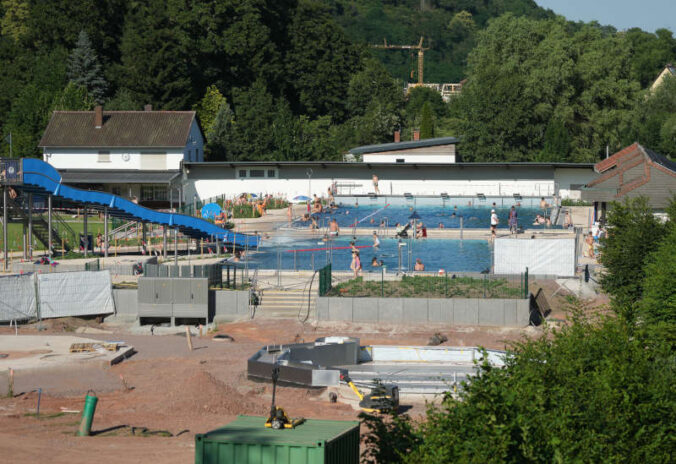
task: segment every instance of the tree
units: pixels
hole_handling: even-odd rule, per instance
[[[78,38],[76,45],[69,57],[67,75],[71,82],[86,89],[88,93],[97,103],[102,104],[108,85],[104,77],[102,68],[88,35],[85,31],[81,31]]]
[[[601,279],[601,287],[612,297],[614,310],[631,321],[634,317],[635,303],[641,299],[643,291],[643,282],[646,274],[644,265],[648,256],[656,250],[667,229],[653,214],[652,210],[649,206],[646,198],[640,197],[633,199],[627,199],[622,203],[612,203],[607,216],[608,236],[601,239],[602,251],[600,257],[600,262],[604,267],[604,272]]]
[[[29,8],[27,2],[23,0],[2,0],[1,4],[4,14],[0,22],[0,31],[2,35],[12,38],[15,42],[19,42],[28,32],[27,20],[29,16]]]
[[[221,93],[215,85],[212,85],[207,88],[203,98],[201,99],[199,103],[193,106],[193,108],[196,112],[205,133],[209,133],[212,129],[215,118],[223,105],[227,104],[225,97]]]
[[[83,111],[92,110],[97,102],[94,101],[88,93],[86,88],[71,81],[70,81],[63,90],[63,91],[56,95],[52,104],[52,111]]]
[[[553,118],[548,124],[544,139],[544,146],[541,161],[560,162],[568,159],[570,148],[570,138],[567,130],[563,122]]]
[[[377,451],[388,452],[388,462],[421,463],[461,462],[465,463],[668,462],[673,451],[672,425],[676,419],[676,400],[673,394],[674,369],[669,363],[673,356],[673,345],[646,332],[637,333],[632,325],[621,319],[610,316],[584,315],[585,308],[572,307],[569,324],[535,339],[527,339],[514,345],[503,368],[493,367],[483,360],[479,360],[479,373],[460,388],[457,399],[447,392],[439,406],[431,405],[424,421],[417,423],[401,417],[391,425],[383,418],[370,429],[376,434]]]
[[[422,107],[421,115],[420,134],[420,139],[425,139],[434,137],[434,122],[431,105],[428,101]]]
[[[219,161],[234,160],[230,146],[230,142],[233,135],[234,114],[230,106],[227,102],[223,102],[215,116],[207,136],[207,161]]]

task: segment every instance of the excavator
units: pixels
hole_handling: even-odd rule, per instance
[[[381,413],[391,411],[396,411],[399,407],[399,386],[386,384],[376,381],[369,394],[365,394],[359,390],[347,373],[341,373],[341,381],[345,382],[355,393],[360,398],[359,406],[362,411],[370,413]]]

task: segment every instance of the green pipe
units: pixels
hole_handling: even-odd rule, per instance
[[[98,399],[95,395],[93,391],[90,390],[87,394],[85,398],[85,403],[79,429],[77,435],[80,436],[89,436],[90,434],[97,403]]]

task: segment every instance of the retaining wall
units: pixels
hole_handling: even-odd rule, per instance
[[[440,322],[459,325],[522,327],[529,326],[530,310],[530,299],[489,299],[467,298],[434,299],[420,298],[361,298],[339,297],[318,297],[317,302],[317,320],[373,322]]]
[[[214,291],[215,311],[214,322],[227,322],[249,317],[249,291],[242,291],[224,290],[222,291]]]

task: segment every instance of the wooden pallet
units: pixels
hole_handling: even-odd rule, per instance
[[[103,342],[99,343],[75,343],[71,344],[69,351],[72,353],[89,352],[97,351],[96,350],[101,347],[108,351],[117,351],[118,345],[117,343],[108,343]]]

